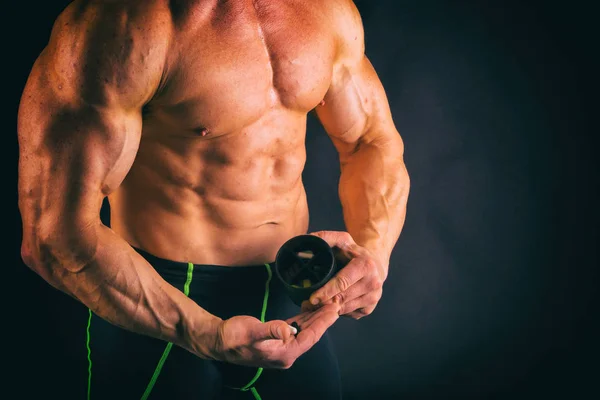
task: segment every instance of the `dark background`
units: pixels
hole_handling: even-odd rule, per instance
[[[367,53],[385,85],[396,124],[406,143],[405,159],[412,181],[406,226],[393,254],[383,299],[373,315],[360,321],[342,319],[332,328],[343,374],[346,399],[549,398],[591,398],[598,394],[598,339],[596,299],[598,282],[597,218],[596,199],[598,184],[593,156],[597,152],[592,121],[597,67],[591,63],[597,52],[591,11],[582,1],[534,6],[514,1],[382,1],[357,1],[364,19]],[[16,215],[14,242],[3,288],[5,309],[3,327],[9,375],[1,390],[15,389],[19,395],[3,398],[83,398],[86,375],[84,322],[87,314],[83,306],[52,288],[24,266],[19,257],[21,230],[14,185],[10,191],[16,201],[4,212]],[[9,47],[5,67],[14,70],[4,76],[9,104],[6,133],[16,147],[16,118],[19,96],[33,62],[47,41],[52,23],[67,1],[49,1],[41,4],[13,3],[15,28],[5,39]],[[336,188],[339,171],[335,150],[315,119],[310,116],[307,141],[308,160],[304,176],[311,210],[311,230],[344,228]]]

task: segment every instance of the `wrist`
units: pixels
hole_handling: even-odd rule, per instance
[[[201,317],[188,323],[184,330],[184,347],[199,357],[205,359],[214,360],[218,360],[218,351],[219,333],[220,327],[223,322],[222,319],[205,311]]]
[[[372,257],[377,261],[384,271],[387,277],[387,273],[389,265],[390,253],[377,241],[372,242],[367,242],[363,244],[358,244],[360,245],[368,250]]]

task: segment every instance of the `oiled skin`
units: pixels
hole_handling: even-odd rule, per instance
[[[211,1],[192,5],[176,23],[180,29],[170,47],[165,82],[145,108],[142,136],[136,161],[121,186],[110,195],[113,229],[132,244],[151,250],[157,255],[168,259],[225,265],[247,265],[273,261],[277,250],[283,242],[292,236],[307,232],[308,210],[301,175],[306,157],[304,143],[307,113],[323,99],[329,86],[335,55],[335,35],[329,26],[330,17],[315,2],[295,1],[278,3],[238,1],[213,5]],[[209,132],[202,137],[202,129]]]
[[[35,63],[24,91],[19,112],[19,191],[24,230],[22,251],[25,262],[51,284],[77,298],[105,319],[127,329],[171,341],[203,357],[216,358],[215,335],[222,322],[199,307],[161,279],[130,244],[175,261],[235,266],[271,262],[283,241],[308,230],[308,210],[301,175],[306,158],[304,143],[307,113],[314,108],[339,152],[343,170],[339,190],[348,229],[360,244],[379,254],[384,265],[402,227],[409,181],[402,162],[403,144],[392,122],[384,91],[364,53],[363,33],[358,12],[349,0],[130,1],[73,2],[57,19],[49,43]],[[111,228],[104,227],[97,216],[103,197],[108,196],[111,207]],[[296,348],[304,352],[335,319],[315,327],[314,337]]]

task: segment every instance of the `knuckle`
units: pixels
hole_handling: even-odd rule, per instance
[[[367,283],[366,281],[366,286],[369,291],[372,291],[376,289],[376,283],[374,279],[368,279]]]
[[[382,285],[382,284],[381,280],[377,277],[374,277],[370,279],[368,285],[369,289],[374,290],[378,290]]]
[[[340,304],[344,302],[344,295],[342,293],[338,293],[338,294],[334,296],[333,301],[338,303]]]
[[[342,291],[344,291],[348,289],[350,285],[349,280],[346,276],[342,274],[343,275],[338,275],[336,280],[338,288],[339,289]]]
[[[347,251],[351,248],[354,243],[353,239],[349,233],[340,231],[341,232],[337,232],[334,236],[335,247],[336,247],[343,251]]]
[[[344,240],[345,241],[349,241],[353,238],[352,237],[348,232],[343,231],[341,232],[340,233],[340,239]]]
[[[377,264],[375,260],[367,257],[366,259],[365,257],[365,263],[364,261],[365,267],[369,270],[374,270],[377,268]]]
[[[344,237],[345,250],[349,252],[355,256],[359,254],[360,254],[360,250],[361,248],[354,240],[349,234],[345,239]]]

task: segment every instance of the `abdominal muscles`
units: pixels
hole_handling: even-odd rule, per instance
[[[305,233],[308,227],[308,212],[305,193],[301,177],[306,157],[305,142],[306,114],[273,110],[257,121],[238,131],[199,135],[194,131],[159,124],[145,124],[137,157],[129,173],[117,191],[110,195],[111,227],[128,242],[157,256],[176,261],[233,266],[242,265],[255,265],[273,261],[280,246],[293,236]]]

